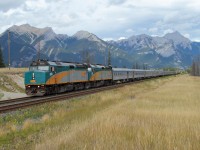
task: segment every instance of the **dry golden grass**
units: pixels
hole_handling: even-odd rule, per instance
[[[26,71],[28,71],[28,68],[10,68],[10,71],[9,68],[0,68],[0,73],[14,74],[21,74],[25,72]]]
[[[4,91],[11,92],[19,92],[24,93],[24,88],[21,87],[23,86],[18,85],[14,79],[7,74],[15,74],[15,76],[23,76],[23,74],[21,73],[8,72],[10,73],[2,72],[0,72],[0,89]],[[1,95],[0,93],[0,98],[4,96],[3,92]],[[16,75],[17,74],[19,75]]]
[[[42,118],[41,120],[44,122],[49,120],[50,118],[51,117],[47,114],[45,114]]]
[[[3,120],[8,120],[8,122],[1,120],[0,131],[0,149],[36,149],[41,150],[46,149],[50,150],[71,149],[137,149],[157,150],[164,149],[199,149],[200,145],[200,95],[199,91],[200,87],[200,78],[196,77],[191,77],[187,75],[180,76],[155,79],[117,89],[116,89],[66,101],[45,104],[41,106],[36,106],[29,110],[23,110],[19,112],[19,116],[5,116]]]
[[[34,120],[28,119],[26,120],[25,120],[23,124],[22,129],[27,129],[31,127],[35,122]]]
[[[127,86],[122,89],[109,92],[105,95],[97,96],[100,104],[102,101],[109,101],[109,99],[115,99],[117,102],[113,105],[109,106],[105,109],[95,112],[92,117],[84,120],[80,118],[74,121],[71,125],[67,124],[62,126],[62,128],[58,127],[46,129],[45,135],[40,139],[42,140],[40,144],[36,144],[35,149],[105,149],[150,149],[154,150],[167,149],[199,149],[200,145],[200,95],[199,91],[200,87],[200,78],[185,75],[175,78],[159,79],[131,86]],[[62,117],[66,115],[65,111],[55,112],[53,115]],[[52,137],[46,136],[48,132],[54,132]],[[90,105],[91,99],[85,102]]]

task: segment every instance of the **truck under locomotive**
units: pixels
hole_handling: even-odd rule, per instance
[[[85,89],[107,85],[124,82],[132,81],[136,79],[147,78],[177,74],[173,71],[151,70],[128,69],[124,68],[113,68],[110,66],[97,65],[76,63],[62,62],[42,60],[37,61],[33,61],[30,66],[28,71],[24,73],[25,79],[25,90],[27,95],[36,96],[40,96],[52,94],[65,92],[69,91]]]

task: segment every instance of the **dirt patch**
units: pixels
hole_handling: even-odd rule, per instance
[[[0,91],[0,93],[2,96],[1,98],[0,96],[0,100],[14,99],[15,98],[25,97],[28,96],[24,93],[18,93],[10,92]]]
[[[14,73],[10,74],[4,73],[0,73],[0,100],[2,100],[18,98],[28,96],[24,93],[25,89],[24,82],[24,78],[19,74]]]
[[[24,78],[16,74],[14,75],[8,75],[8,77],[10,77],[16,84],[17,82],[17,85],[24,89],[25,87],[24,82]]]

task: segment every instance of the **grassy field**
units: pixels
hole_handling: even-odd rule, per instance
[[[0,115],[0,149],[51,149],[53,150],[60,149],[140,149],[157,150],[164,149],[199,149],[200,145],[200,91],[200,78],[196,77],[191,77],[187,75],[182,75],[175,77],[168,77],[146,81],[142,83],[126,86],[122,88],[74,99],[67,101],[55,102],[33,107],[5,115]]]
[[[4,74],[3,72],[1,73],[0,71],[0,90],[2,90],[8,92],[15,92],[17,91],[23,93],[24,91],[24,89],[22,88],[15,82],[9,77],[7,75],[4,71]]]
[[[24,89],[15,82],[15,81],[10,77],[15,75],[18,76],[23,77],[24,72],[28,70],[28,68],[10,68],[10,71],[9,68],[0,68],[0,90],[7,92],[17,92],[24,93]],[[0,99],[2,98],[4,94],[2,93],[0,93]]]
[[[14,74],[12,73],[17,74],[22,74],[26,71],[28,71],[28,68],[10,68],[10,71],[9,68],[0,68],[0,73]]]

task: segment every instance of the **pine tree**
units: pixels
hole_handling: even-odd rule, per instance
[[[91,58],[90,54],[88,50],[84,50],[82,53],[82,62],[85,63],[90,64],[91,62]]]
[[[139,65],[136,61],[135,65],[135,69],[140,69]]]
[[[197,56],[196,59],[193,60],[192,65],[191,75],[196,76],[200,76],[200,56]]]
[[[1,44],[0,46],[0,68],[5,67],[5,66],[3,58],[3,52],[2,54]]]
[[[143,62],[143,70],[146,70],[145,65]]]
[[[108,66],[112,65],[111,64],[111,53],[109,49],[108,56]]]

